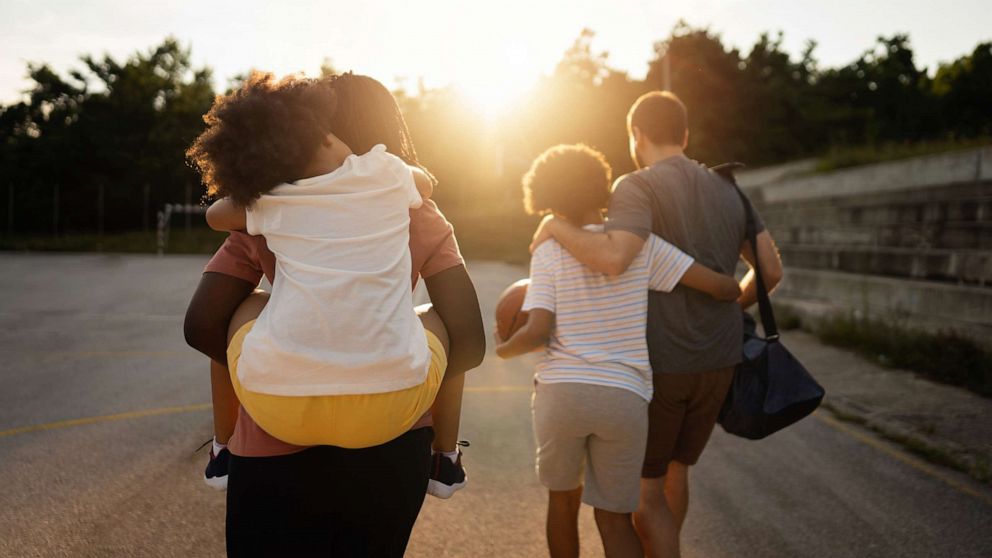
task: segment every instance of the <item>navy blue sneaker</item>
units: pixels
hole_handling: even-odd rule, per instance
[[[435,452],[432,456],[432,465],[430,478],[427,491],[430,495],[443,499],[448,499],[456,492],[467,485],[467,475],[461,462],[462,452],[458,449],[457,459],[453,462],[441,452]],[[470,446],[468,442],[459,440],[458,445],[464,447]]]
[[[228,479],[228,467],[230,454],[227,448],[222,449],[217,455],[214,455],[212,447],[204,474],[204,482],[209,486],[217,490],[223,491],[227,489]]]

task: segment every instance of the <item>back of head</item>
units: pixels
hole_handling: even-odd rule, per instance
[[[280,184],[299,179],[326,135],[331,132],[337,103],[331,80],[288,76],[278,81],[271,73],[253,72],[240,88],[226,95],[218,96],[210,110],[204,117],[207,127],[187,151],[187,158],[200,170],[209,194],[230,198],[239,205],[247,205]]]
[[[536,158],[523,179],[526,211],[532,214],[544,214],[551,212],[561,215],[574,222],[591,212],[603,209],[608,205],[612,170],[601,152],[582,144],[569,145],[558,145],[548,149]]]
[[[632,134],[635,127],[639,129],[647,138],[650,142],[656,145],[676,145],[681,147],[684,143],[688,128],[686,107],[675,94],[668,91],[653,91],[644,94],[636,100],[629,110],[627,118],[628,132]]]
[[[332,78],[337,99],[337,109],[331,121],[335,134],[357,154],[365,153],[378,144],[383,144],[389,152],[405,160],[408,164],[419,165],[413,142],[404,118],[394,96],[382,83],[368,76],[346,73]]]

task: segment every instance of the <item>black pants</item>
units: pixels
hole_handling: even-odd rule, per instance
[[[392,441],[372,448],[352,450],[328,446],[314,447],[292,455],[258,458],[231,456],[227,497],[227,548],[229,557],[399,557],[404,554],[409,537],[424,500],[430,469],[432,429],[422,428],[407,433]]]

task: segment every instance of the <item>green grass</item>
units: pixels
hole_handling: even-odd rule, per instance
[[[146,233],[138,231],[99,235],[90,233],[80,234],[68,234],[57,237],[40,235],[36,236],[28,236],[0,237],[0,250],[15,251],[105,252],[124,253],[157,253],[157,235],[153,232]],[[212,254],[222,243],[227,235],[204,228],[192,228],[188,234],[182,226],[171,230],[166,253]]]
[[[992,397],[992,354],[972,341],[957,334],[945,332],[931,333],[902,327],[876,319],[859,319],[848,316],[835,316],[821,321],[811,330],[825,343],[854,351],[882,366],[912,370],[938,382],[964,387],[986,397]]]
[[[850,167],[882,162],[936,154],[992,145],[992,138],[984,137],[966,140],[952,140],[906,143],[890,143],[877,145],[857,146],[848,146],[835,148],[819,159],[813,172],[827,172]]]

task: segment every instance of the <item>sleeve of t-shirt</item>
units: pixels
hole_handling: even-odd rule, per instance
[[[752,206],[753,215],[755,223],[756,228],[755,229],[756,233],[760,233],[766,230],[765,224],[759,212]]]
[[[542,244],[532,255],[530,273],[530,283],[521,310],[528,311],[539,308],[555,313],[556,309],[556,292],[554,278],[554,272],[556,256],[556,243],[550,241]]]
[[[682,251],[675,246],[655,235],[651,235],[648,240],[649,270],[650,270],[649,285],[650,290],[671,292],[694,261],[692,257]]]
[[[246,232],[251,235],[259,235],[263,234],[262,230],[262,221],[258,206],[258,202],[252,206],[246,209]]]
[[[411,211],[411,250],[425,250],[428,255],[418,271],[421,277],[427,278],[454,267],[465,264],[455,236],[453,227],[439,210],[434,202],[430,200],[426,200],[421,207]]]
[[[413,175],[413,170],[404,160],[397,156],[387,152],[382,151],[383,160],[391,175],[395,177],[401,185],[401,187],[406,196],[407,203],[409,208],[414,209],[419,208],[423,203],[423,199],[418,190]]]
[[[204,272],[218,273],[244,280],[257,286],[263,276],[263,270],[261,264],[255,256],[256,252],[252,244],[253,240],[246,234],[239,232],[232,232],[212,257],[204,268]]]
[[[608,211],[608,219],[605,226],[606,231],[620,230],[632,233],[646,240],[652,232],[652,222],[651,201],[645,191],[629,175],[620,178],[614,187],[610,200]]]

